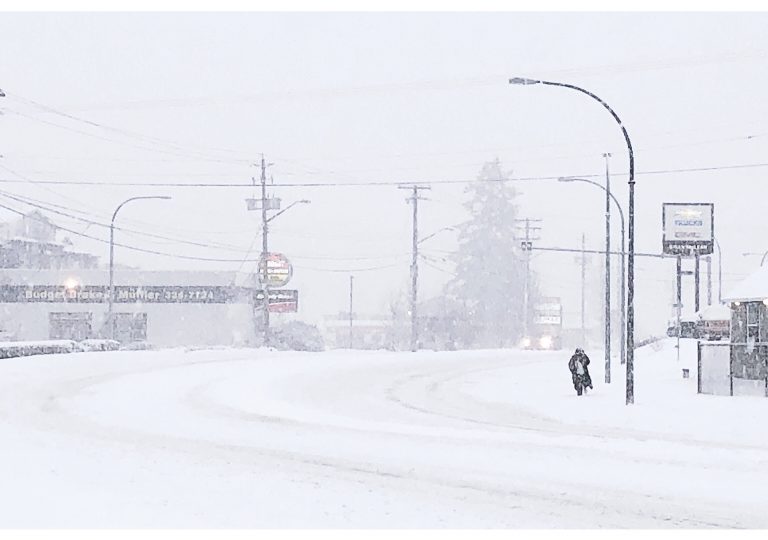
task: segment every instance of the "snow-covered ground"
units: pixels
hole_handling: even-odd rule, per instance
[[[613,384],[604,385],[601,352],[590,350],[595,390],[585,397],[576,397],[566,365],[570,351],[544,353],[512,350],[402,353],[341,351],[320,353],[294,353],[239,349],[81,353],[0,360],[0,527],[356,527],[360,528],[473,527],[768,527],[765,503],[768,498],[768,398],[697,396],[694,342],[685,341],[680,363],[671,339],[636,353],[636,405],[625,407],[622,365],[613,364]],[[681,377],[683,366],[691,369],[691,379]]]

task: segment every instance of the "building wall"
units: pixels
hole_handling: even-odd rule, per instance
[[[124,303],[114,303],[113,313],[147,313],[147,343],[159,347],[184,346],[247,345],[255,343],[255,330],[252,303]],[[108,303],[87,303],[61,301],[57,302],[0,302],[0,328],[2,338],[21,340],[42,340],[51,338],[50,313],[92,313],[92,337],[109,337],[104,327],[108,308]],[[121,269],[115,273],[115,285],[154,286],[225,286],[234,283],[236,275],[232,272],[186,272],[130,271]],[[59,286],[73,280],[82,285],[104,286],[108,284],[108,273],[103,270],[35,270],[14,269],[1,272],[0,282],[5,285],[42,285]]]
[[[253,343],[254,325],[251,305],[244,304],[115,304],[114,313],[147,313],[147,342],[158,347],[187,346],[244,345]],[[51,338],[51,328],[49,316],[50,312],[92,313],[93,337],[109,337],[103,330],[107,312],[107,304],[47,303],[1,303],[0,308],[0,324],[7,335],[16,340],[45,340]]]

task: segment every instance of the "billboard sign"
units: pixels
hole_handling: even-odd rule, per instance
[[[688,256],[697,255],[705,255],[713,253],[714,235],[714,205],[710,203],[663,203],[662,213],[663,225],[663,254]]]
[[[266,264],[267,284],[270,287],[282,287],[288,284],[292,276],[292,266],[284,254],[278,253],[269,253],[266,257],[262,257],[257,270],[259,282],[263,285],[264,281],[265,266]]]
[[[269,297],[269,303],[268,308],[269,312],[283,313],[288,312],[297,312],[298,308],[298,290],[278,289],[269,289],[268,293]],[[256,290],[254,293],[254,308],[259,309],[263,306],[264,294],[264,290]]]
[[[116,285],[114,303],[120,304],[135,303],[186,303],[201,304],[246,303],[250,301],[249,296],[250,289],[240,287],[218,286],[134,286]],[[56,285],[1,285],[0,290],[0,303],[108,303],[110,292],[108,285],[80,285],[76,286]]]
[[[534,305],[534,312],[533,323],[537,325],[551,325],[558,326],[562,324],[562,306],[559,298],[542,298],[540,302]]]

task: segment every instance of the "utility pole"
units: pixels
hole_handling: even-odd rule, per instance
[[[263,345],[268,348],[270,342],[269,324],[270,326],[269,307],[268,258],[269,254],[268,247],[268,227],[267,208],[266,185],[266,163],[263,153],[261,159],[261,204],[262,226],[262,251],[261,258],[263,267],[261,276],[263,297],[262,310]]]
[[[585,234],[582,233],[581,269],[581,323],[582,345],[583,347],[586,342],[585,306],[586,290],[586,270],[587,262],[586,253]]]
[[[682,300],[682,256],[678,255],[676,259],[676,320],[676,325],[677,343],[676,347],[677,351],[677,360],[679,363],[680,357],[681,320]]]
[[[352,349],[353,347],[353,284],[354,276],[350,274],[349,279],[349,348]]]
[[[406,200],[413,204],[412,233],[412,252],[411,275],[411,300],[410,304],[411,310],[411,351],[415,353],[418,349],[418,332],[417,309],[418,285],[418,200],[427,200],[419,196],[419,190],[430,190],[430,186],[423,186],[413,185],[411,186],[398,186],[399,189],[407,189],[412,191],[412,195]]]
[[[531,252],[533,248],[533,242],[540,240],[539,232],[542,228],[536,225],[532,226],[531,223],[539,223],[543,220],[539,219],[524,218],[515,220],[524,224],[523,229],[523,236],[518,236],[517,240],[520,241],[520,246],[524,256],[525,269],[524,278],[523,309],[522,307],[523,336],[528,338],[529,334],[530,298],[530,266]]]
[[[267,198],[267,181],[266,168],[274,163],[267,163],[262,153],[260,165],[260,176],[261,194],[260,198],[255,197],[256,185],[256,180],[252,177],[254,192],[254,197],[246,199],[247,207],[249,211],[261,210],[261,217],[262,247],[259,267],[255,273],[261,283],[261,289],[254,287],[254,291],[260,291],[262,296],[261,313],[261,329],[263,333],[263,346],[269,346],[271,341],[270,336],[270,313],[269,309],[270,271],[270,255],[268,241],[269,223],[297,204],[307,204],[312,201],[304,199],[295,201],[281,210],[281,199],[276,197]],[[257,309],[254,304],[254,325],[258,326]],[[279,287],[287,281],[280,281],[279,276],[274,284]],[[267,216],[269,210],[278,211],[270,217]]]
[[[609,166],[609,161],[610,153],[603,154],[605,159],[606,173],[606,231],[605,276],[605,310],[604,315],[605,321],[604,328],[605,350],[605,383],[611,383],[611,316],[610,273],[610,204],[611,200]]]

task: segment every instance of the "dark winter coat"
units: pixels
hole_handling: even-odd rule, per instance
[[[592,381],[588,369],[590,361],[589,357],[584,353],[577,353],[572,356],[568,364],[570,372],[571,370],[574,387],[578,389],[579,383],[584,387],[592,388]],[[584,370],[584,374],[580,376],[577,372],[577,362],[581,362]]]

